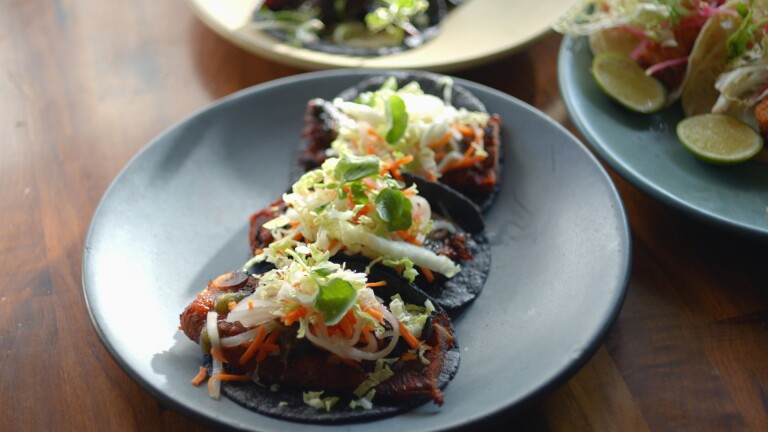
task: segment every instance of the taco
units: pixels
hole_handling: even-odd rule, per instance
[[[345,423],[369,420],[394,415],[431,401],[441,406],[444,397],[443,390],[456,373],[459,365],[459,351],[451,323],[446,312],[433,305],[428,296],[390,273],[362,273],[363,267],[328,262],[329,254],[309,245],[292,251],[272,270],[259,275],[232,272],[214,279],[180,315],[181,330],[207,354],[200,376],[209,375],[208,386],[211,396],[218,399],[221,394],[256,412],[285,420],[316,423]],[[201,384],[204,377],[193,381]]]
[[[412,156],[407,164],[398,165],[393,173],[397,177],[400,171],[414,174],[448,185],[471,199],[485,211],[491,206],[496,197],[501,181],[502,150],[500,140],[500,118],[496,115],[490,115],[483,104],[467,90],[454,84],[450,77],[418,72],[402,72],[368,78],[357,85],[340,93],[333,101],[315,99],[309,102],[305,118],[305,145],[301,150],[300,162],[305,170],[316,167],[328,156],[350,153],[357,155],[376,154],[386,162],[390,163],[404,156]]]
[[[723,113],[742,120],[760,132],[764,139],[768,136],[768,65],[768,50],[765,25],[768,18],[768,1],[733,1],[725,4],[705,25],[691,54],[689,64],[691,73],[683,89],[681,101],[685,115],[689,117],[707,113]],[[768,161],[768,150],[764,149],[755,159]]]
[[[334,54],[367,57],[386,55],[420,46],[438,34],[440,22],[449,10],[446,0],[266,0],[254,13],[253,27],[260,29],[278,40],[313,50]]]
[[[322,166],[303,175],[283,198],[252,215],[249,238],[254,257],[247,265],[279,261],[288,249],[308,243],[328,252],[336,260],[344,262],[357,255],[365,257],[369,267],[378,264],[396,269],[401,276],[428,292],[444,309],[455,310],[474,300],[481,291],[490,268],[490,246],[483,233],[484,223],[479,211],[471,201],[447,187],[410,175],[401,182],[392,177],[386,169],[387,165],[372,155],[361,157],[346,155],[341,158],[328,158]]]
[[[565,34],[589,36],[590,47],[594,55],[609,51],[626,54],[636,61],[646,72],[660,81],[668,90],[668,103],[675,101],[679,96],[688,73],[688,58],[702,28],[724,0],[683,0],[671,1],[643,0],[584,0],[574,6],[554,24],[555,30]]]

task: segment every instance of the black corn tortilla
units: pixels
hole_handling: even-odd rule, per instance
[[[244,407],[260,414],[295,422],[325,424],[338,424],[362,422],[393,416],[408,411],[431,401],[428,396],[417,397],[405,402],[393,403],[379,402],[374,396],[372,409],[349,408],[349,402],[355,395],[337,395],[341,398],[330,411],[318,410],[304,403],[302,390],[277,387],[274,392],[268,384],[260,385],[254,382],[226,381],[221,383],[221,391],[223,395]],[[406,303],[422,305],[430,296],[409,284],[390,271],[379,272],[374,269],[371,280],[387,280],[387,285],[375,289],[376,294],[388,304],[391,297],[398,293]],[[455,333],[451,324],[449,331],[454,338],[452,347],[446,352],[444,362],[438,381],[438,387],[443,391],[457,373],[460,361],[460,350],[455,338]],[[346,267],[359,272],[364,270],[368,262],[351,260]],[[205,355],[203,365],[211,371],[211,355]],[[432,300],[437,310],[432,316],[440,312],[441,308]],[[330,393],[324,393],[320,398],[335,395]],[[308,391],[319,391],[323,389],[311,389]],[[425,327],[425,332],[430,331]]]

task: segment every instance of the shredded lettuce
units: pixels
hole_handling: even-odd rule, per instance
[[[361,383],[352,393],[359,398],[361,398],[365,395],[371,390],[378,385],[387,380],[395,374],[392,371],[388,366],[384,366],[384,367],[369,374],[368,378]]]
[[[331,408],[338,402],[339,398],[331,396],[323,398],[321,397],[324,392],[320,391],[318,392],[303,392],[303,399],[304,403],[318,410],[326,409],[326,412],[330,412]]]
[[[356,400],[351,400],[348,406],[352,409],[355,409],[359,407],[365,409],[371,409],[373,406],[372,401],[376,393],[376,389],[372,389],[362,397]]]
[[[420,338],[425,324],[428,318],[434,310],[434,307],[428,299],[424,307],[413,305],[406,305],[399,294],[392,297],[390,304],[390,310],[399,322],[408,328],[409,332],[417,338]]]
[[[478,130],[489,122],[488,113],[470,111],[450,105],[452,84],[441,82],[444,94],[442,98],[424,93],[417,82],[409,82],[398,89],[396,80],[388,79],[378,90],[362,93],[353,103],[337,98],[333,102],[340,112],[338,136],[331,145],[333,153],[340,155],[347,153],[362,155],[373,152],[386,162],[395,161],[407,155],[413,156],[413,160],[399,168],[404,171],[438,179],[444,173],[437,168],[435,148],[439,148],[440,153],[461,159],[463,152],[459,146],[461,134],[455,125],[460,125]],[[476,155],[486,156],[483,140],[474,143]]]

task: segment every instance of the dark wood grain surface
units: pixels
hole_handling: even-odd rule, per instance
[[[210,429],[166,408],[131,379],[107,353],[91,324],[81,291],[82,245],[95,207],[117,173],[150,139],[175,122],[215,100],[245,87],[302,71],[260,59],[229,44],[197,21],[183,0],[106,2],[81,0],[7,0],[0,3],[0,269],[4,282],[0,286],[0,430],[41,431],[138,430],[201,431]],[[768,309],[766,305],[768,242],[745,237],[689,218],[658,203],[611,173],[625,202],[633,234],[633,267],[627,300],[617,322],[594,357],[572,379],[521,413],[503,414],[496,420],[523,430],[580,431],[679,431],[768,430]],[[500,89],[539,108],[572,130],[556,84],[556,56],[561,37],[551,34],[521,52],[485,66],[456,73],[460,76]]]

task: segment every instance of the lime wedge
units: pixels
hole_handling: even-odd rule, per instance
[[[706,161],[719,164],[730,164],[745,161],[760,152],[763,147],[763,139],[755,130],[745,123],[735,118],[722,114],[702,114],[687,118],[678,123],[676,130],[679,138],[686,148],[695,155]]]
[[[644,70],[626,54],[612,51],[606,51],[595,56],[592,63],[592,74],[597,83],[604,92],[622,105],[631,110],[642,113],[651,113],[662,109],[666,102],[666,89],[658,80],[645,74]]]

